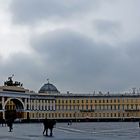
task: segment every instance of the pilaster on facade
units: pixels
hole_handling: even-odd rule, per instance
[[[24,103],[24,107],[26,111],[27,109],[27,99],[25,98]]]
[[[5,100],[3,96],[2,99],[2,110],[5,110],[4,106],[5,102]]]

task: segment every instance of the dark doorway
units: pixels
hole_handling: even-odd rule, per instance
[[[9,100],[5,106],[5,119],[12,119],[10,118],[15,119],[19,119],[24,118],[24,109],[23,105],[20,100],[16,99],[12,99],[10,100]]]

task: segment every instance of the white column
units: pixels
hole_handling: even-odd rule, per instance
[[[34,110],[36,109],[36,103],[35,99],[33,100]]]
[[[32,108],[33,104],[33,100],[31,99],[30,99],[30,109],[33,110],[33,106]]]
[[[2,109],[4,110],[5,109],[4,106],[4,97],[2,97]]]
[[[47,104],[47,111],[48,109],[48,99],[47,102],[46,106]]]
[[[28,98],[28,108],[30,111],[31,106],[30,108],[30,98]]]
[[[55,110],[55,99],[53,102],[53,110]]]
[[[45,100],[43,100],[43,110],[45,110]]]
[[[37,100],[35,98],[35,110],[37,110]]]
[[[52,99],[50,102],[50,110],[52,110]]]
[[[25,110],[27,110],[27,100],[26,98],[24,104]]]
[[[40,107],[41,112],[43,110],[42,106],[43,104],[43,100],[41,98],[40,102],[41,100]]]
[[[5,118],[5,114],[4,101],[4,97],[2,97],[2,104],[3,116],[4,120]]]
[[[37,110],[39,109],[39,105],[38,104],[39,100],[36,100]]]

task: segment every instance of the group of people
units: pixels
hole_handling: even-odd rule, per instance
[[[1,127],[6,126],[6,120],[5,119],[1,119],[0,117],[0,125],[3,126]]]
[[[48,128],[50,131],[50,136],[53,136],[53,129],[56,123],[56,121],[54,120],[45,118],[43,122],[44,127],[43,134],[43,135],[48,136]]]
[[[53,129],[56,123],[56,121],[54,120],[45,118],[43,121],[44,128],[43,133],[43,135],[48,136],[49,136],[53,136]],[[9,132],[12,132],[13,128],[14,119],[10,118],[6,120],[4,119],[0,119],[0,123],[2,127],[4,126],[8,126],[9,128]],[[48,129],[50,132],[50,134],[48,135]]]
[[[43,133],[43,135],[48,136],[53,136],[53,129],[56,123],[56,121],[52,119],[47,119],[46,117],[43,121],[44,128]],[[9,132],[12,132],[14,120],[13,119],[3,120],[5,119],[1,120],[0,118],[0,122],[3,127],[5,125],[6,127],[6,123],[9,128]],[[67,125],[72,125],[72,121],[71,121],[67,123],[69,124]],[[48,135],[48,131],[49,129],[50,135]],[[139,122],[139,129],[140,127],[140,120]]]

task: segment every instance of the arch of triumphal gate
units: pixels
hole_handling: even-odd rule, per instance
[[[27,91],[23,92],[23,88],[22,91],[17,91],[16,92],[14,87],[13,86],[11,91],[11,89],[6,90],[10,87],[6,87],[6,89],[5,91],[5,87],[0,87],[0,119],[7,119],[13,117],[14,117],[14,119],[18,118],[25,119],[37,119],[41,118],[43,119],[48,113],[56,111],[55,110],[55,98],[46,96],[47,95],[38,95],[37,93],[33,93],[29,91]],[[13,89],[14,88],[14,91]],[[17,90],[17,87],[16,89]]]
[[[14,83],[11,76],[10,78],[9,76],[8,81],[4,82],[4,86],[0,86],[0,119],[6,119],[10,118],[17,119],[15,118],[28,119],[35,119],[44,118],[47,114],[47,112],[51,112],[55,111],[55,100],[53,97],[49,97],[45,95],[39,95],[39,94],[24,88],[23,89],[23,85],[19,82],[15,81]]]
[[[12,115],[12,117],[19,118],[25,118],[29,117],[27,115],[30,110],[29,109],[30,98],[30,94],[27,93],[6,91],[0,91],[0,118],[6,119]]]

